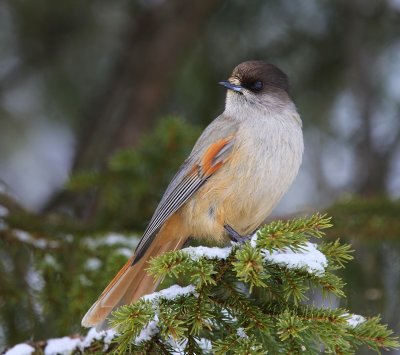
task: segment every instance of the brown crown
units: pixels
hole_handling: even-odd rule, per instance
[[[289,84],[287,75],[277,67],[263,61],[253,60],[251,61],[247,61],[240,64],[233,70],[231,77],[236,79],[240,81],[241,85],[245,87],[250,86],[254,83],[258,81],[262,81],[266,90],[269,87],[274,87],[282,90],[289,94]]]

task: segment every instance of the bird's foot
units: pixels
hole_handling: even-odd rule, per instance
[[[230,226],[228,225],[224,225],[224,228],[227,232],[231,240],[234,242],[242,244],[249,240],[249,238],[252,236],[250,235],[245,235],[243,236],[241,235]]]

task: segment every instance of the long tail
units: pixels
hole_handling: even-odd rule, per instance
[[[155,281],[153,277],[146,272],[148,265],[148,261],[152,258],[163,253],[180,249],[186,241],[188,236],[182,236],[182,230],[176,227],[175,223],[166,223],[162,228],[139,261],[132,265],[135,256],[131,257],[102,293],[99,298],[88,311],[82,320],[82,326],[87,327],[95,327],[98,329],[103,329],[107,328],[107,318],[113,310],[123,305],[134,302],[144,295],[154,292],[158,285],[159,281]]]

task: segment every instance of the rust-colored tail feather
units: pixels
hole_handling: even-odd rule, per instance
[[[179,237],[171,236],[171,228],[162,228],[144,254],[142,258],[133,265],[134,256],[128,260],[128,261],[106,288],[95,303],[91,307],[82,320],[82,326],[87,327],[95,327],[98,329],[103,329],[107,328],[107,318],[111,312],[120,306],[134,302],[144,295],[154,292],[158,285],[159,281],[155,281],[153,277],[146,272],[148,265],[148,261],[155,256],[160,255],[168,251],[173,251],[181,248],[187,239],[187,236],[183,237]]]

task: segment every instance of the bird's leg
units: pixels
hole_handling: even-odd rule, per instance
[[[247,241],[250,237],[250,235],[245,235],[243,236],[241,235],[230,226],[226,224],[225,226],[224,224],[224,228],[227,232],[231,240],[238,243],[242,243],[241,244]]]

